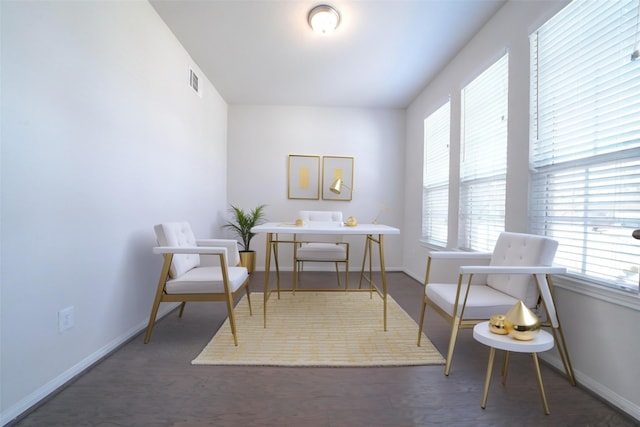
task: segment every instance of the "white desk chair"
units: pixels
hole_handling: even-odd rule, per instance
[[[344,237],[340,235],[322,235],[312,234],[306,235],[303,233],[296,235],[295,239],[297,243],[294,247],[294,261],[297,265],[298,272],[302,271],[304,262],[329,262],[334,263],[338,282],[339,287],[340,283],[339,263],[343,263],[345,267],[345,290],[348,290],[349,256],[349,243],[344,242]],[[308,211],[304,210],[298,212],[298,219],[300,219],[306,224],[321,225],[325,224],[334,227],[343,225],[343,219],[342,212],[338,211]],[[298,279],[294,274],[293,283],[293,289],[296,289]]]

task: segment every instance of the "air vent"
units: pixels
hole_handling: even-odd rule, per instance
[[[200,96],[201,96],[201,94],[199,90],[199,78],[197,74],[190,67],[190,80],[189,78],[190,83],[189,83],[191,88]]]

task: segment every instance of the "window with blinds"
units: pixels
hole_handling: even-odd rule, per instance
[[[531,176],[530,209],[532,232],[552,237],[560,242],[555,263],[567,267],[570,274],[608,286],[637,292],[639,283],[640,241],[632,239],[632,231],[640,227],[640,60],[633,61],[631,56],[637,47],[639,0],[622,0],[611,2],[575,0],[531,36],[531,151],[530,156]]]
[[[482,251],[492,251],[500,231],[504,231],[507,157],[508,88],[508,54],[505,55],[465,87],[462,91],[462,104],[460,182],[459,236],[458,247]]]
[[[424,159],[423,182],[422,229],[422,239],[431,244],[446,247],[448,232],[449,170],[450,124],[450,100],[424,120]]]

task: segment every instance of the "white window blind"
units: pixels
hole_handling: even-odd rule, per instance
[[[431,244],[446,247],[448,234],[449,168],[450,124],[450,100],[425,119],[424,126],[425,143],[424,150],[423,193],[422,220],[422,239]]]
[[[500,232],[504,230],[506,177],[508,104],[508,54],[506,54],[462,90],[462,134],[460,184],[459,239],[458,247],[483,251],[491,251]]]
[[[638,0],[600,1],[577,1],[570,4],[531,36],[531,112],[531,157],[532,182],[530,208],[532,232],[556,238],[560,242],[555,262],[568,268],[570,273],[601,284],[627,290],[638,290],[638,266],[640,262],[640,241],[631,238],[632,231],[640,227],[640,61],[631,61],[637,34]]]

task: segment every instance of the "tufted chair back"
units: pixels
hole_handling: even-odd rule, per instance
[[[339,226],[343,224],[343,215],[341,211],[309,211],[301,210],[298,214],[298,218],[303,220],[306,225],[312,223],[316,226]],[[298,235],[301,240],[330,243],[341,242],[343,241],[343,236],[339,235],[304,235]]]
[[[171,222],[153,226],[159,246],[186,247],[197,247],[196,239],[188,222]],[[180,276],[193,268],[200,266],[200,256],[197,254],[174,254],[169,274],[172,279]]]
[[[497,241],[490,262],[490,266],[551,266],[558,246],[558,242],[550,238],[542,236],[509,232],[502,232]],[[523,301],[529,307],[535,306],[538,298],[538,289],[530,275],[487,275],[487,285]]]
[[[298,214],[298,218],[303,220],[305,223],[310,222],[319,223],[337,224],[335,223],[342,224],[343,220],[343,215],[341,211],[313,211],[301,210]]]

